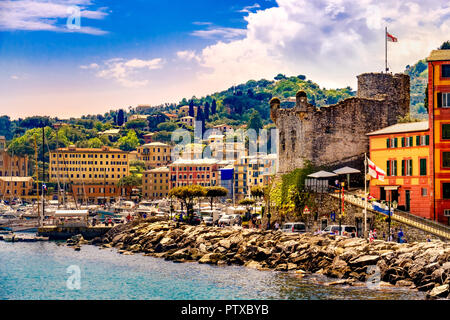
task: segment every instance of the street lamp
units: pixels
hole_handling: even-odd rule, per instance
[[[342,226],[342,215],[344,214],[343,209],[344,211],[344,190],[345,182],[341,182],[340,197],[341,202],[340,205],[339,223],[339,235],[342,235],[341,224]]]

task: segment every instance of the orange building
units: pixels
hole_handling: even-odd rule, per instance
[[[372,179],[370,186],[370,192],[376,199],[389,200],[388,195],[397,202],[400,210],[408,211],[416,215],[450,225],[450,50],[434,50],[427,59],[428,65],[428,101],[429,117],[428,121],[397,124],[368,134],[370,143],[370,159],[379,167],[385,171],[387,175],[384,181]]]
[[[431,135],[431,146],[429,153],[432,160],[431,173],[433,176],[433,186],[434,190],[432,202],[433,214],[432,219],[442,222],[446,222],[450,224],[449,218],[450,214],[450,50],[434,50],[427,59],[429,79],[428,82],[428,99],[429,119]]]
[[[11,197],[18,198],[30,195],[32,191],[33,185],[33,177],[0,177],[0,197],[8,198]]]

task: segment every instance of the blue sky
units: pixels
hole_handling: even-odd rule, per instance
[[[65,117],[102,113],[114,109],[141,104],[157,104],[165,102],[178,102],[181,98],[212,93],[251,79],[272,78],[280,72],[290,75],[304,74],[322,86],[333,87],[356,86],[356,75],[363,72],[382,71],[384,61],[384,26],[400,40],[389,47],[391,71],[402,72],[407,64],[411,64],[424,57],[450,36],[450,6],[443,0],[415,1],[287,0],[227,0],[116,1],[84,0],[5,0],[0,3],[0,113],[16,118],[37,114]],[[75,25],[76,19],[69,18],[80,9],[80,26]]]

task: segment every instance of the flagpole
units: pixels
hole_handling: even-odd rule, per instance
[[[387,25],[385,28],[385,69],[386,73],[388,72],[387,61]]]
[[[367,236],[367,206],[368,200],[367,187],[366,180],[367,174],[367,153],[365,153],[365,162],[364,160],[365,170],[364,180],[365,194],[364,192],[365,198],[364,217],[364,237],[366,240]]]

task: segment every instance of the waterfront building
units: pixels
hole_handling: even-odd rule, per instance
[[[0,179],[0,198],[10,198],[8,197],[19,198],[31,195],[33,187],[33,177],[20,177],[16,176],[12,177],[11,176],[7,177],[3,176]]]
[[[129,163],[128,152],[104,146],[101,148],[77,148],[73,145],[66,148],[60,148],[55,151],[50,152],[49,174],[50,182],[58,182],[64,184],[71,184],[73,194],[77,199],[98,202],[108,201],[117,196],[125,194],[125,190],[117,187],[118,181],[122,178],[129,175]]]
[[[239,159],[235,161],[234,168],[234,187],[235,197],[237,201],[244,199],[248,193],[247,177],[248,171],[248,156],[243,156],[239,158]]]
[[[142,180],[142,193],[144,198],[149,199],[154,199],[167,197],[170,189],[170,169],[167,167],[159,167],[154,169],[148,170],[143,173]]]
[[[247,178],[248,176],[247,185],[247,191],[249,196],[252,187],[257,186],[264,187],[268,182],[269,177],[276,173],[276,166],[277,154],[256,154],[258,155],[249,156],[247,157],[248,161],[248,165]]]
[[[389,194],[398,203],[399,208],[425,218],[450,224],[450,83],[450,50],[434,50],[427,59],[428,65],[428,104],[429,116],[428,121],[394,125],[369,133],[370,147],[370,157],[373,162],[387,173],[384,183],[374,179],[370,183],[370,193],[381,200],[389,200]],[[386,189],[395,189],[386,193]]]
[[[419,216],[430,218],[431,203],[432,195],[432,178],[430,174],[430,159],[429,155],[430,143],[430,134],[428,121],[421,121],[423,122],[401,123],[391,126],[369,133],[370,153],[369,157],[375,164],[386,172],[386,176],[383,182],[374,178],[370,184],[370,194],[377,199],[395,201],[398,205],[398,209],[410,212]],[[397,189],[387,191],[385,189]]]
[[[215,159],[184,159],[180,158],[169,165],[171,178],[170,177],[171,188],[179,186],[196,185],[194,184],[200,185],[205,187],[210,186],[215,186],[219,185],[219,161]]]
[[[168,165],[171,161],[171,157],[172,147],[167,144],[159,142],[153,142],[148,144],[145,144],[137,148],[138,159],[144,161],[146,166],[146,169],[150,170],[155,168]]]
[[[6,146],[6,139],[4,136],[0,136],[0,177],[11,176],[20,177],[24,177],[28,176],[29,164],[29,160],[27,156],[21,157],[23,156],[15,156],[9,154]]]

